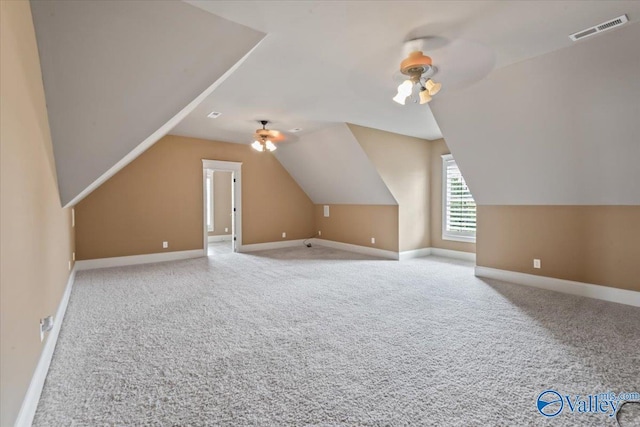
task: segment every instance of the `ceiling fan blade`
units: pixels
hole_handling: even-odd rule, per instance
[[[263,129],[259,129],[254,135],[254,139],[259,140],[264,136],[265,138],[270,140],[275,143],[284,141],[287,139],[286,135],[282,132],[275,130]]]
[[[280,142],[285,140],[286,138],[285,134],[279,131],[275,130],[269,130],[269,137],[272,141],[273,142]]]

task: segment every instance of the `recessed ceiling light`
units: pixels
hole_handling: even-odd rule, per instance
[[[217,112],[213,111],[206,116],[209,118],[210,118],[214,119],[219,117],[222,113],[221,112]]]
[[[289,132],[294,133],[296,133],[302,131],[302,128],[292,128],[294,129],[290,129]]]

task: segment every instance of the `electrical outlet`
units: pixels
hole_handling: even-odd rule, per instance
[[[321,236],[322,235],[320,229],[318,232],[318,236]]]
[[[51,315],[44,318],[40,319],[39,326],[41,343],[43,341],[45,332],[49,332],[53,327],[53,315],[52,317]]]
[[[72,252],[72,260],[74,261],[76,260],[76,256],[75,252]]]
[[[163,241],[162,247],[164,248],[168,248],[168,241]]]
[[[229,232],[228,231],[228,229],[226,226],[225,228],[225,233]]]
[[[533,267],[536,269],[540,269],[541,267],[541,263],[540,259],[534,259],[533,262]]]
[[[371,240],[371,244],[375,244],[375,237],[372,237]]]
[[[72,261],[69,261],[68,264],[68,270],[70,271],[72,267]]]
[[[282,238],[286,238],[286,232],[283,232],[282,234]]]

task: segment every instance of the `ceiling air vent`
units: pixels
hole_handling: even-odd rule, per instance
[[[628,21],[627,15],[623,15],[605,22],[595,26],[577,32],[569,35],[570,40],[576,41],[601,32],[609,30],[622,25]]]

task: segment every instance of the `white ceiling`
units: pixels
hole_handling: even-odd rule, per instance
[[[397,205],[397,202],[347,125],[342,123],[308,133],[303,139],[295,142],[284,142],[274,153],[280,162],[315,204],[352,204]]]
[[[477,202],[486,205],[640,205],[640,40],[640,23],[633,23],[588,39],[571,47],[503,68],[477,84],[433,102],[433,109],[446,136],[446,140]]]
[[[181,2],[121,1],[70,1],[48,0],[31,2],[42,71],[61,199],[63,204],[72,204],[102,183],[160,138],[192,108],[199,96],[213,90],[242,59],[264,37],[263,33],[224,19]],[[234,43],[219,43],[228,36]]]
[[[42,69],[62,204],[74,204],[136,157],[166,133],[239,143],[250,143],[259,118],[273,121],[269,128],[285,131],[298,126],[304,131],[291,135],[275,155],[316,202],[393,203],[385,186],[371,177],[361,153],[351,152],[359,162],[360,174],[351,178],[368,182],[363,191],[376,191],[368,200],[358,200],[359,189],[353,187],[347,196],[331,179],[341,147],[330,130],[350,123],[426,139],[445,137],[479,194],[490,195],[498,183],[477,178],[484,172],[474,162],[469,137],[477,143],[481,128],[486,149],[500,149],[489,141],[522,141],[518,149],[497,151],[493,155],[511,154],[515,171],[527,171],[527,183],[535,178],[537,169],[517,168],[531,152],[551,159],[558,140],[536,153],[536,139],[521,133],[530,128],[544,136],[538,116],[553,112],[556,122],[573,120],[573,111],[540,102],[531,107],[526,89],[533,82],[544,90],[545,78],[565,80],[570,84],[553,86],[558,93],[539,95],[543,101],[572,103],[577,88],[567,70],[582,69],[584,90],[592,78],[608,80],[608,69],[596,54],[584,63],[553,63],[566,54],[623,29],[573,43],[567,35],[626,13],[633,26],[640,15],[640,1],[188,1],[101,1],[31,0]],[[401,77],[397,69],[402,58],[415,46],[429,54],[440,71],[435,76],[445,87],[431,104],[443,129],[439,128],[429,106],[395,104],[390,100]],[[535,189],[521,201],[573,202],[567,194],[554,198],[552,184],[536,200]],[[633,62],[615,86],[620,93],[636,77]],[[636,131],[632,119],[617,120],[614,114],[606,125]],[[547,65],[561,74],[538,72],[541,64],[531,58],[554,58]],[[520,203],[514,189],[501,194],[500,204]],[[584,118],[577,131],[593,130],[600,135],[603,131]],[[505,120],[519,105],[525,113],[512,123]],[[635,155],[634,146],[624,139],[622,156]],[[590,157],[578,173],[588,173],[589,165],[598,166],[597,157]],[[592,99],[578,96],[575,105],[582,109]],[[531,61],[521,72],[502,72]],[[418,37],[430,37],[424,44],[406,43]],[[218,120],[205,117],[211,111],[223,112]],[[596,153],[603,152],[593,140],[587,146]],[[574,145],[582,136],[569,131]],[[322,190],[313,179],[323,181],[329,190]],[[513,85],[514,91],[505,90],[503,79]],[[583,200],[627,200],[603,197]],[[485,203],[497,201],[487,196]]]
[[[400,106],[390,101],[397,85],[399,63],[409,48],[402,42],[421,36],[433,37],[423,46],[440,70],[435,78],[445,85],[438,98],[478,81],[495,69],[571,45],[568,34],[624,13],[634,22],[640,14],[640,1],[478,1],[187,1],[193,5],[230,20],[267,33],[265,40],[235,72],[170,133],[181,135],[248,144],[259,119],[273,120],[271,127],[284,131],[296,127],[305,129],[293,139],[304,138],[305,134],[336,123],[346,122],[427,139],[438,139],[442,134],[428,106],[410,105]],[[223,112],[222,116],[214,120],[205,117],[211,111]]]

